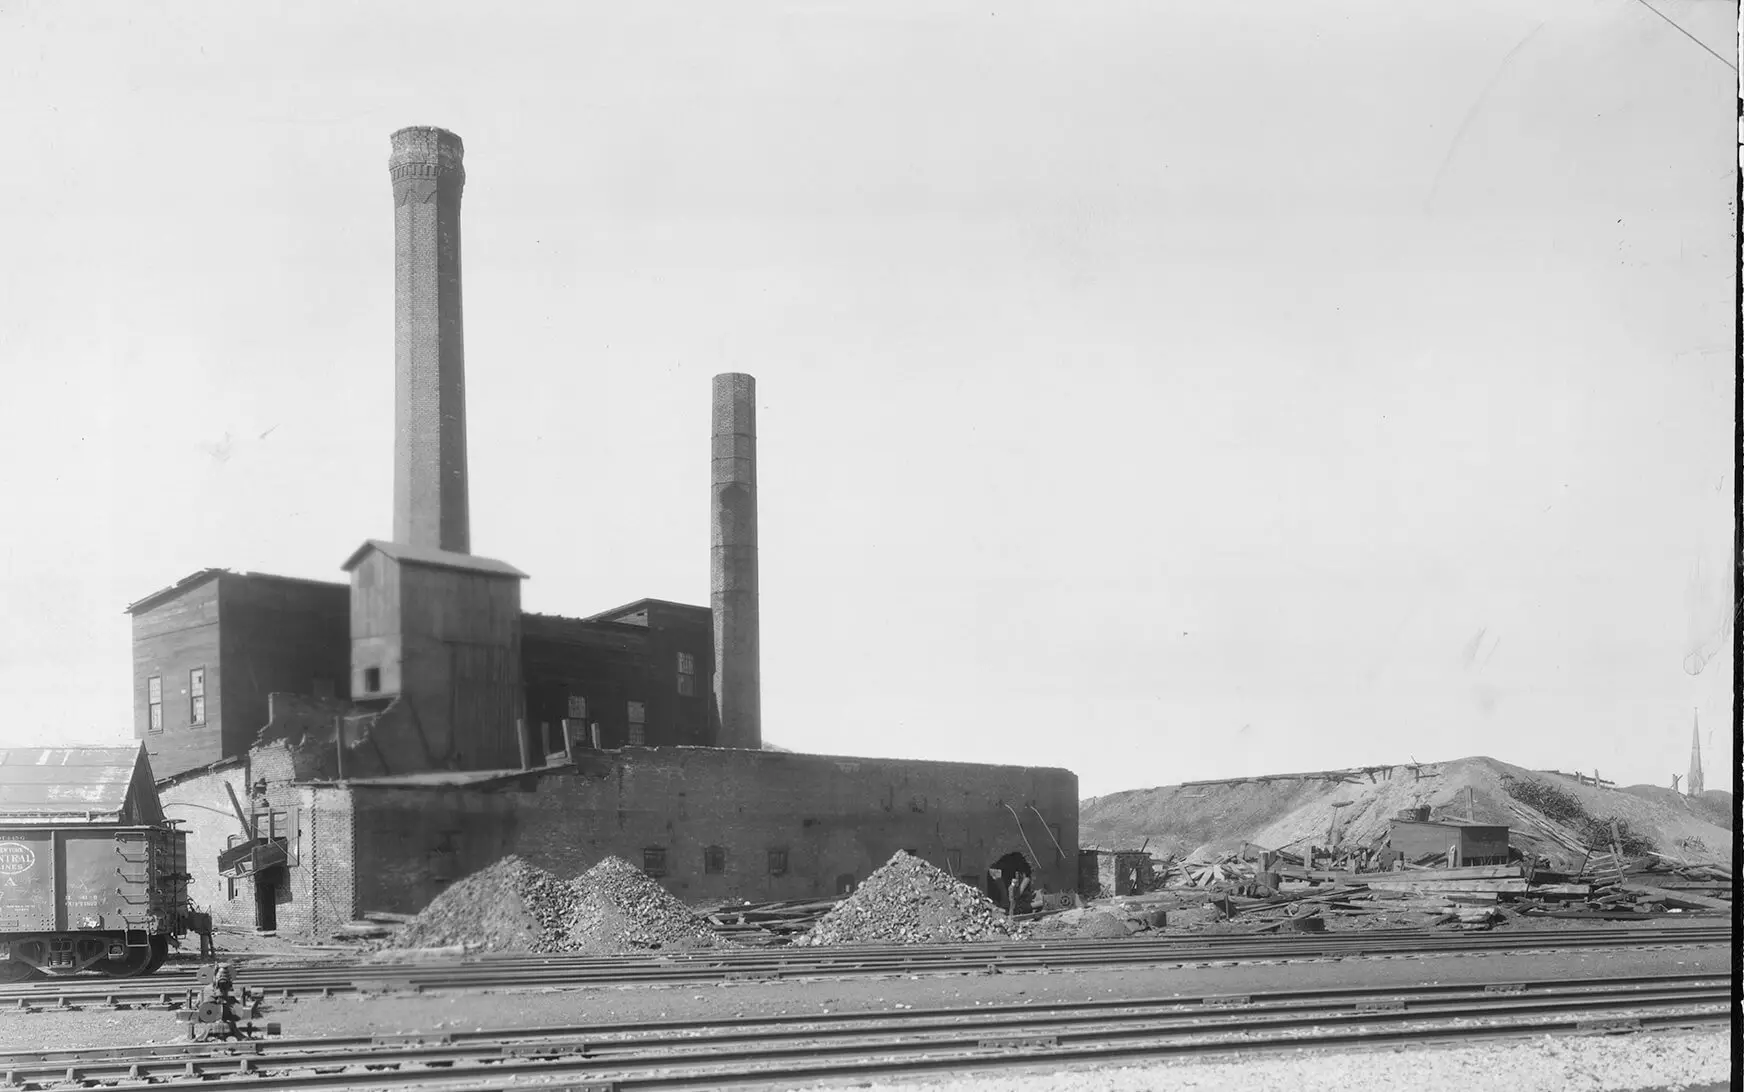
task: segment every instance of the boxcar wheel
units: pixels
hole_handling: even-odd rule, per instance
[[[15,960],[8,960],[0,963],[0,984],[11,984],[20,983],[39,976],[38,970],[30,964]]]
[[[167,960],[169,953],[169,940],[167,936],[158,935],[150,938],[152,954],[145,967],[139,974],[144,975],[150,975],[159,970]]]

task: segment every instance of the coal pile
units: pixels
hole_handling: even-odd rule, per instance
[[[547,952],[562,951],[565,922],[575,897],[572,887],[543,869],[511,855],[451,885],[392,936],[387,944],[395,948],[431,948],[459,946],[469,950]]]
[[[828,912],[808,933],[793,940],[798,947],[864,943],[946,943],[1003,939],[1011,935],[1009,922],[986,896],[929,863],[899,850],[888,862],[868,876],[858,889]]]
[[[570,883],[571,897],[562,925],[562,950],[600,954],[654,949],[708,947],[720,942],[705,921],[644,873],[619,857],[608,856]]]

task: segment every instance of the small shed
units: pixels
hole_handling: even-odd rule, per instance
[[[1506,864],[1509,856],[1509,826],[1395,819],[1391,823],[1389,841],[1390,847],[1409,861],[1432,855],[1445,855],[1451,849],[1456,851],[1455,867]]]
[[[1118,850],[1082,849],[1079,856],[1079,893],[1087,897],[1127,896],[1144,893],[1154,887],[1154,865],[1151,857],[1143,850]]]
[[[30,823],[50,820],[61,823],[72,820],[129,825],[145,825],[163,822],[163,811],[143,744],[129,746],[53,748],[0,748],[0,823]]]

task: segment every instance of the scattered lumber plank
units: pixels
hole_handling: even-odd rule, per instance
[[[1393,873],[1368,873],[1358,875],[1359,880],[1379,875],[1389,878],[1409,878],[1413,880],[1432,878],[1439,880],[1472,880],[1518,878],[1523,876],[1521,867],[1517,865],[1473,866],[1454,868],[1441,868],[1410,866]]]
[[[1524,893],[1528,886],[1524,879],[1473,880],[1453,881],[1427,881],[1413,877],[1409,879],[1369,880],[1368,885],[1371,890],[1437,893],[1449,892]]]
[[[1677,907],[1687,909],[1718,909],[1731,910],[1733,906],[1732,901],[1714,898],[1689,892],[1674,891],[1642,884],[1626,883],[1621,885],[1622,890],[1655,901],[1662,902],[1669,907]]]
[[[1531,885],[1528,891],[1535,896],[1558,896],[1569,897],[1573,896],[1586,897],[1592,893],[1592,884],[1574,883],[1545,883]]]

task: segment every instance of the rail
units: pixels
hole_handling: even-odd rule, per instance
[[[743,1018],[719,1021],[669,1021],[416,1035],[356,1036],[208,1045],[187,1044],[18,1054],[0,1074],[0,1086],[29,1089],[63,1083],[229,1092],[327,1088],[491,1092],[564,1080],[598,1090],[717,1088],[737,1083],[882,1076],[1337,1047],[1356,1047],[1719,1024],[1729,1020],[1731,982],[1723,973],[1501,983],[1281,991],[1269,993]]]
[[[809,949],[708,950],[613,957],[551,956],[484,957],[403,963],[346,961],[292,966],[239,965],[239,980],[271,998],[465,990],[522,990],[646,984],[688,984],[743,980],[842,978],[888,975],[1017,973],[1221,962],[1352,958],[1366,956],[1730,945],[1735,934],[1728,924],[1713,926],[1595,928],[1561,932],[1445,933],[1411,929],[1343,933],[1074,940],[928,946],[849,946]],[[95,1007],[174,1007],[196,981],[193,972],[163,972],[149,979],[71,978],[0,988],[0,1012]]]

